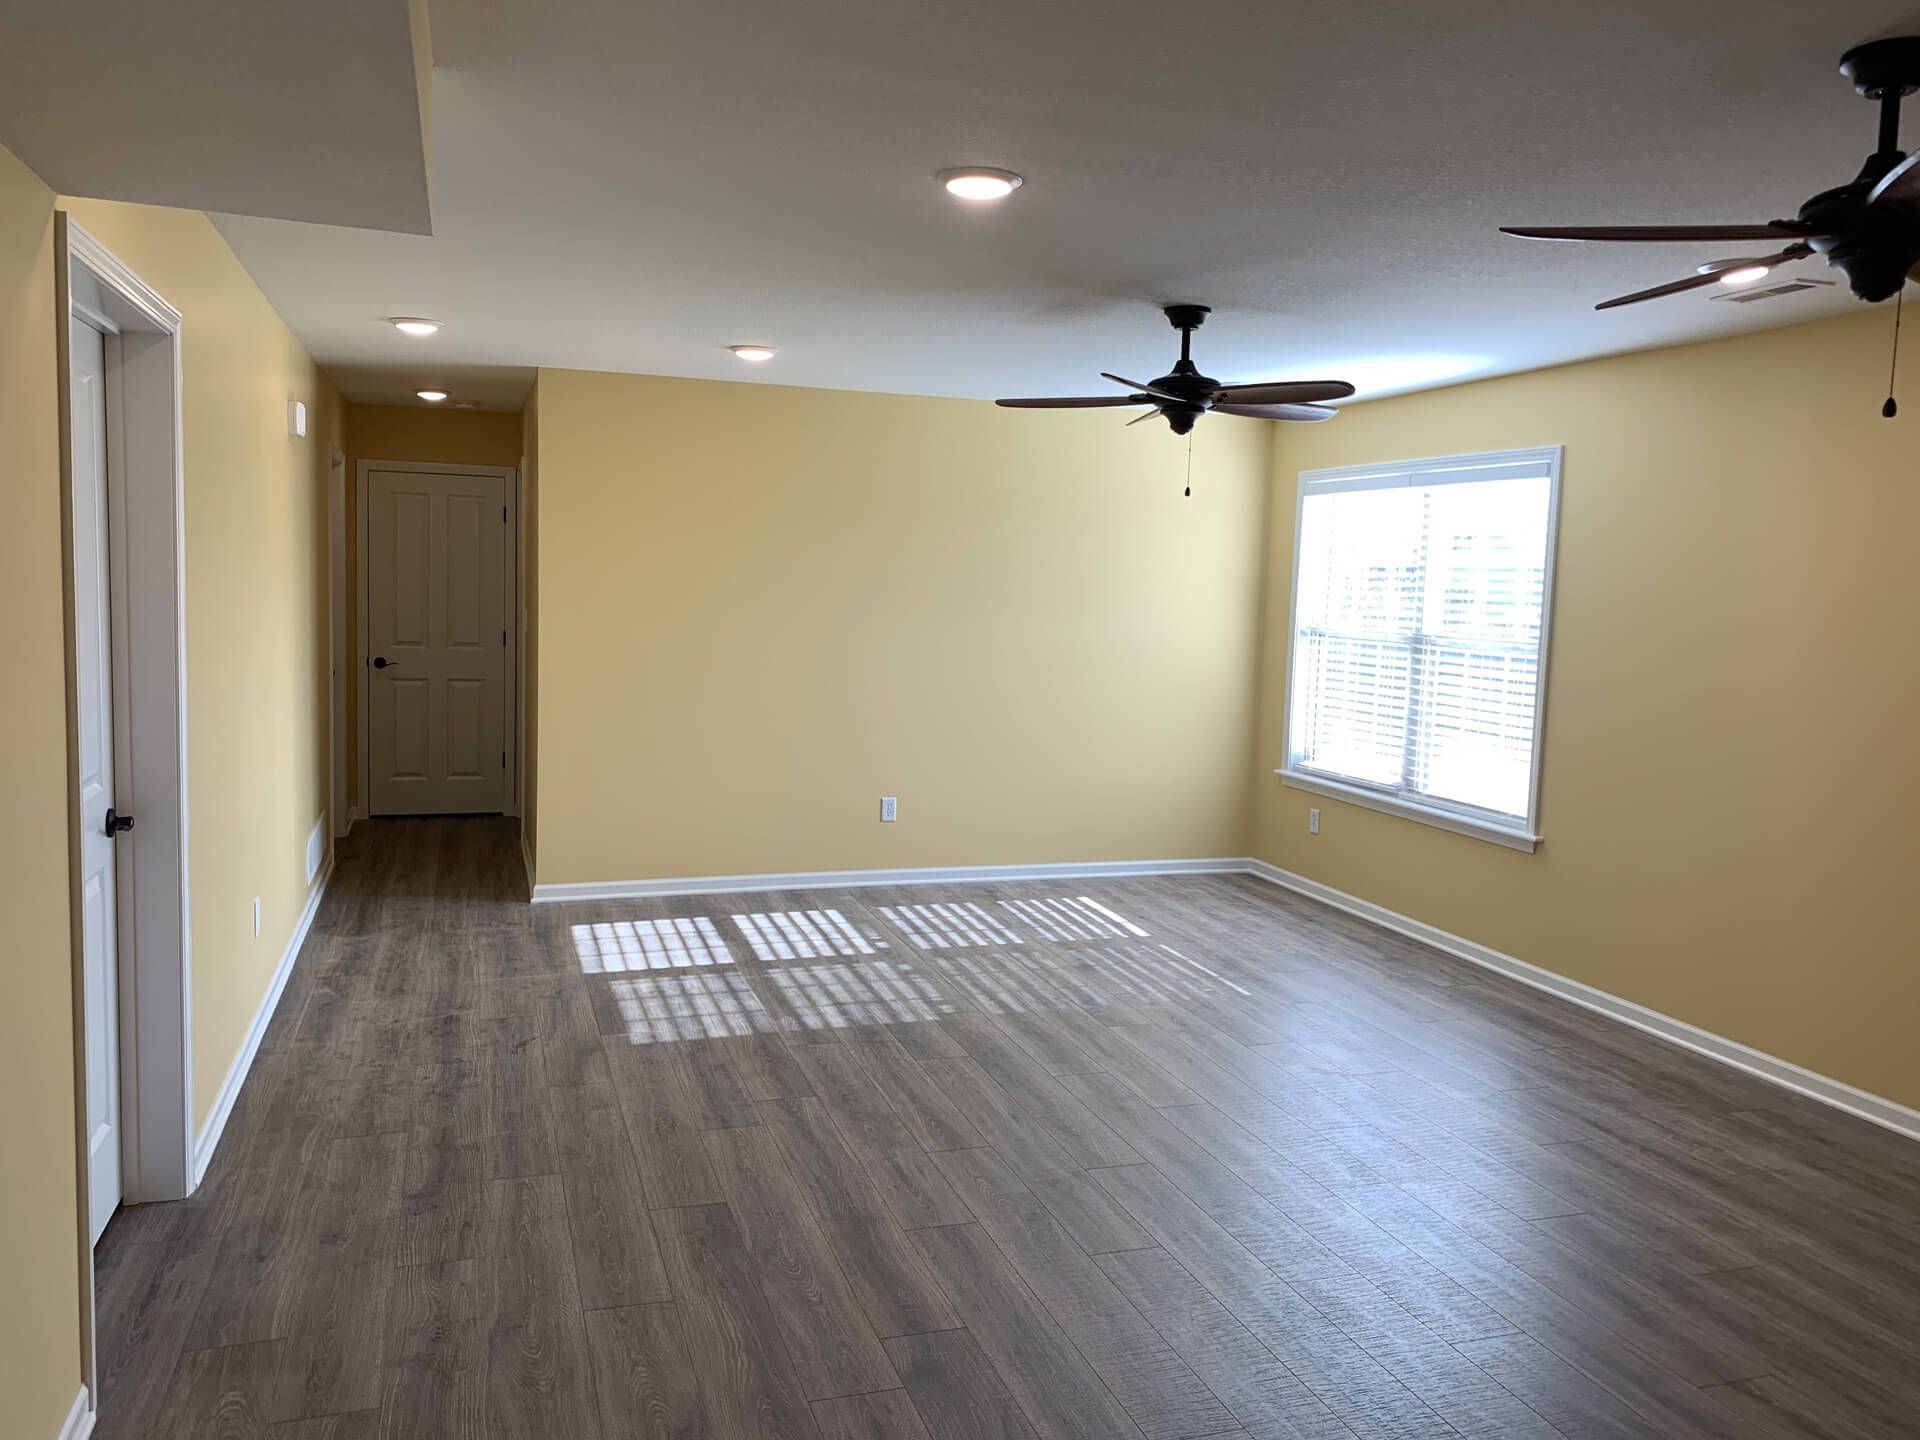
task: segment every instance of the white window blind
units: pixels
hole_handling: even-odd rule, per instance
[[[1559,450],[1555,448],[1302,474],[1299,498],[1285,778],[1313,789],[1320,782],[1347,796],[1531,849],[1536,833],[1537,748],[1544,683]]]

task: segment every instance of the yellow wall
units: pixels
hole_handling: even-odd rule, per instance
[[[434,408],[422,402],[416,405],[388,406],[353,404],[346,406],[344,450],[347,462],[346,525],[349,575],[357,576],[359,532],[357,498],[358,462],[363,459],[517,467],[522,455],[522,426],[519,414]],[[358,581],[347,586],[346,625],[349,653],[346,677],[348,722],[346,747],[350,804],[359,805],[357,765],[360,679],[364,670],[359,652]]]
[[[1193,453],[1193,499],[1182,499],[1187,445],[1152,425],[1128,430],[1116,412],[1018,413],[977,402],[546,370],[539,377],[539,881],[544,883],[823,869],[1238,855],[1245,852],[1268,436],[1259,423],[1222,420],[1201,434]],[[881,795],[899,796],[899,822],[877,822]]]
[[[1919,393],[1896,422],[1880,418],[1891,315],[1882,310],[1725,341],[1644,353],[1359,405],[1324,427],[1277,427],[1254,852],[1269,862],[1899,1102],[1920,1105],[1920,968],[1911,896],[1920,854],[1920,603],[1912,547],[1920,528]],[[1280,766],[1295,482],[1302,469],[1553,443],[1566,445],[1541,797],[1542,848],[1532,856],[1283,787],[1271,771]],[[1322,809],[1321,835],[1306,834],[1308,806]]]
[[[0,148],[0,502],[6,517],[0,535],[0,674],[0,883],[6,999],[0,1011],[0,1334],[0,1407],[22,1437],[54,1436],[81,1384],[73,994],[68,895],[65,648],[51,192],[7,151]]]
[[[194,1090],[197,1121],[204,1124],[311,893],[304,874],[307,838],[327,806],[326,471],[328,447],[342,437],[340,400],[203,214],[87,200],[61,200],[65,209],[182,313]],[[308,438],[290,439],[286,410],[290,399],[306,400],[310,413]],[[254,897],[265,903],[262,934],[251,933]]]

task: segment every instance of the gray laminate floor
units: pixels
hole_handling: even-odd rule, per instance
[[[1920,1432],[1920,1147],[1250,879],[1214,877],[744,895],[529,908],[511,822],[421,820],[363,824],[353,837],[202,1190],[189,1201],[122,1212],[99,1247],[102,1437],[436,1437],[926,1437],[1666,1437],[1912,1436]]]

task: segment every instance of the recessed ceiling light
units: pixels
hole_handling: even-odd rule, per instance
[[[943,170],[936,176],[948,192],[959,198],[971,201],[990,201],[1004,199],[1023,184],[1023,177],[1011,171],[988,167],[967,167]]]
[[[1716,276],[1720,284],[1732,286],[1741,286],[1751,284],[1765,278],[1770,272],[1770,266],[1755,264],[1739,266]]]
[[[422,389],[415,392],[419,399],[432,403],[438,403],[444,401],[448,398],[448,392],[436,389]]]
[[[739,359],[754,363],[763,363],[774,358],[776,352],[773,348],[761,345],[740,344],[729,347],[731,352]]]
[[[437,333],[442,327],[440,322],[422,317],[395,316],[389,318],[389,323],[404,334],[416,337],[426,337]]]

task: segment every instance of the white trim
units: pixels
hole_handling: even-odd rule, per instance
[[[1450,810],[1417,802],[1410,798],[1307,772],[1282,768],[1274,771],[1284,785],[1341,800],[1368,809],[1415,820],[1442,829],[1504,845],[1528,853],[1534,852],[1543,837],[1525,830],[1468,812]]]
[[[96,1411],[91,1402],[91,1395],[87,1386],[81,1385],[67,1416],[54,1440],[85,1440],[95,1429]]]
[[[1920,1112],[1578,981],[1508,955],[1290,871],[1256,860],[1248,862],[1249,873],[1269,882],[1327,904],[1392,931],[1635,1028],[1671,1043],[1911,1138],[1920,1141]]]
[[[121,476],[115,491],[115,569],[125,621],[125,695],[116,682],[116,786],[141,824],[120,843],[123,904],[120,919],[122,1090],[122,1191],[129,1202],[179,1199],[192,1189],[191,977],[182,353],[180,314],[63,210],[56,215],[60,303],[73,310],[78,276],[83,307],[102,312],[117,326],[116,359],[110,379],[110,445]],[[66,331],[60,326],[62,421],[67,424]]]
[[[507,514],[502,624],[509,638],[502,679],[509,692],[503,696],[503,744],[508,758],[500,813],[518,815],[520,742],[519,735],[520,641],[518,609],[520,577],[519,516],[519,474],[515,467],[362,459],[356,465],[358,635],[356,657],[359,668],[358,700],[357,793],[365,808],[356,807],[356,817],[370,815],[369,756],[370,703],[369,636],[370,475],[375,471],[497,477],[505,482]]]
[[[1474,471],[1547,468],[1549,485],[1535,715],[1527,812],[1515,825],[1503,827],[1411,797],[1361,790],[1356,793],[1321,791],[1364,806],[1532,853],[1540,839],[1540,794],[1549,676],[1549,664],[1564,446],[1553,445],[1298,472],[1292,562],[1288,577],[1288,609],[1283,696],[1281,766],[1276,771],[1289,785],[1298,783],[1302,775],[1292,764],[1291,730],[1294,667],[1293,642],[1297,632],[1298,585],[1303,510],[1307,494],[1420,483],[1444,483],[1472,479]]]
[[[818,871],[665,878],[648,880],[556,883],[532,886],[533,903],[782,890],[829,889],[900,885],[1192,874],[1247,874],[1253,862],[1243,857],[1216,858]]]
[[[143,320],[159,333],[176,333],[182,325],[182,315],[79,224],[68,216],[65,223],[67,253],[70,260],[78,260],[101,281],[138,309]]]
[[[535,878],[536,874],[535,861],[529,842],[524,816],[522,816],[519,829],[521,853],[530,897],[537,899]]]
[[[227,1123],[313,923],[334,871],[330,856],[289,939],[271,981],[219,1091],[207,1121],[195,1141],[193,1157],[193,1186],[197,1188],[212,1160]]]
[[[527,472],[527,457],[523,452],[514,484],[514,566],[511,578],[514,675],[513,680],[514,747],[513,782],[510,813],[516,817],[524,817],[526,765],[526,667],[528,612],[523,581],[529,570],[527,560],[528,528],[526,522],[527,495],[523,478]],[[532,867],[529,861],[529,887],[532,883]]]

